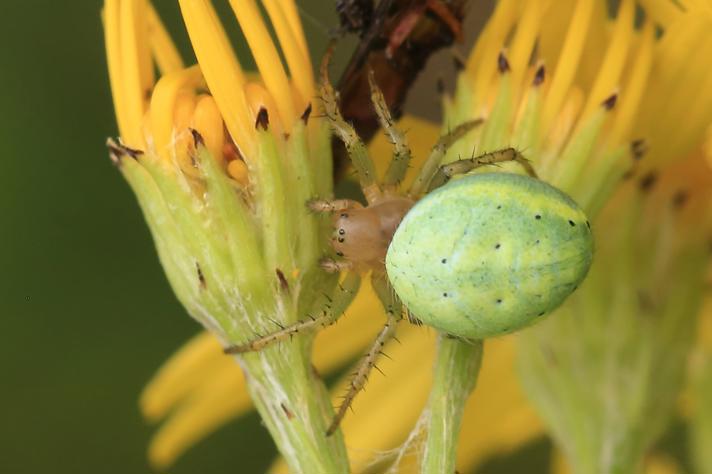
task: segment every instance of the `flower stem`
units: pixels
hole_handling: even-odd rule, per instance
[[[483,345],[482,341],[464,341],[441,334],[439,338],[437,358],[434,371],[434,382],[426,410],[429,414],[427,426],[427,437],[421,464],[421,473],[428,474],[455,472],[456,450],[465,403],[475,386],[482,359]]]
[[[712,446],[712,357],[705,355],[700,363],[699,372],[696,376],[694,387],[697,405],[697,411],[691,422],[692,458],[696,468],[696,472],[711,472],[712,466],[712,451],[709,446]]]
[[[326,437],[326,423],[333,415],[327,391],[320,390],[321,380],[316,380],[308,357],[306,357],[302,341],[283,342],[280,347],[271,347],[257,353],[246,354],[239,360],[248,377],[251,396],[278,449],[293,472],[318,472],[340,474],[349,472],[348,456],[340,433]]]

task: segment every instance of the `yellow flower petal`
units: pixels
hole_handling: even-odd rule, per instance
[[[227,364],[233,366],[234,362],[223,354],[219,343],[213,335],[207,332],[202,332],[189,341],[167,361],[163,365],[143,390],[139,402],[143,415],[151,421],[156,421],[163,417],[193,391],[211,378]]]
[[[640,0],[640,2],[643,6],[647,15],[649,15],[654,22],[664,27],[666,27],[679,19],[683,13],[678,5],[672,1],[650,0]]]
[[[274,99],[276,108],[273,113],[280,117],[287,130],[291,129],[293,122],[297,117],[291,95],[291,90],[287,76],[278,53],[266,28],[256,4],[253,0],[230,0],[230,3],[249,46],[267,90]]]
[[[152,5],[148,3],[147,10],[147,18],[151,48],[153,56],[162,75],[170,73],[179,70],[183,68],[183,62],[178,51],[166,30],[160,18]]]
[[[181,92],[186,90],[191,92],[204,83],[202,73],[198,65],[187,69],[181,69],[163,76],[158,82],[151,97],[150,115],[151,135],[153,139],[155,151],[164,159],[168,161],[172,159],[174,138],[174,112]]]
[[[588,100],[581,117],[587,117],[614,91],[619,89],[621,77],[633,36],[634,13],[635,7],[633,0],[623,0],[618,10],[614,30],[609,42],[608,47],[599,70],[594,84],[588,96]]]
[[[712,120],[712,73],[707,60],[712,54],[712,38],[709,34],[712,23],[712,16],[688,12],[678,16],[678,20],[670,24],[660,40],[656,42],[654,49],[655,56],[649,86],[644,95],[634,128],[634,134],[648,139],[650,152],[642,166],[658,167],[673,158],[686,156],[696,147]]]
[[[180,454],[230,419],[240,415],[252,407],[252,402],[245,388],[245,382],[241,372],[234,367],[224,368],[202,383],[161,426],[150,442],[148,454],[149,460],[154,467],[162,470],[171,465]],[[229,357],[223,357],[234,364]]]
[[[639,109],[639,105],[645,91],[652,65],[653,53],[654,30],[652,22],[648,22],[642,29],[635,54],[635,59],[631,67],[631,71],[627,82],[621,92],[622,97],[617,107],[616,115],[611,131],[611,141],[616,144],[629,134],[634,124],[634,119]]]
[[[275,110],[276,104],[273,97],[265,88],[261,81],[250,81],[245,85],[244,92],[247,99],[250,110],[253,123],[255,122],[259,114],[263,108],[267,110]],[[284,125],[279,114],[269,115],[269,127],[277,133],[282,134],[285,130]]]
[[[194,111],[192,119],[192,128],[198,131],[204,140],[213,157],[222,164],[224,164],[224,159],[223,150],[226,138],[224,132],[224,123],[216,102],[212,96],[203,94],[198,99]]]
[[[481,103],[488,95],[488,87],[496,72],[496,58],[500,51],[500,47],[504,42],[517,18],[517,11],[521,10],[521,0],[502,0],[497,6],[490,21],[488,22],[467,62],[466,69],[468,74],[475,82],[473,90],[477,92]]]
[[[297,8],[296,2],[291,0],[287,1],[283,0],[278,0],[278,3],[292,32],[293,36],[297,41],[300,49],[303,56],[307,58],[309,57],[309,51],[304,32]],[[265,0],[265,4],[272,3]],[[266,4],[266,8],[270,8]]]
[[[148,26],[144,19],[146,4],[144,0],[106,0],[104,8],[105,39],[111,86],[120,133],[123,140],[129,146],[143,148],[144,144],[141,126],[147,105],[147,92],[153,88],[153,67],[148,40]]]
[[[254,140],[254,126],[243,90],[246,80],[245,76],[226,35],[221,23],[210,2],[206,0],[179,0],[184,21],[190,37],[192,45],[208,86],[219,107],[229,132],[242,155],[248,159],[253,156]]]
[[[284,2],[277,0],[263,0],[263,4],[273,25],[290,71],[291,76],[302,103],[295,104],[299,112],[306,108],[307,103],[311,101],[314,95],[314,80],[311,63],[303,32],[301,28],[301,24],[297,19],[297,26],[292,25],[289,12],[295,5],[291,2]]]
[[[512,78],[512,83],[518,88],[528,68],[532,50],[541,26],[541,22],[547,2],[541,1],[530,1],[525,3],[521,17],[521,21],[517,27],[516,33],[511,45],[511,51],[508,55]],[[516,102],[520,92],[515,91],[514,96]]]
[[[552,81],[549,87],[549,93],[545,102],[542,120],[545,130],[549,128],[562,105],[575,76],[594,9],[594,0],[579,0],[576,5],[566,36],[560,56],[555,68]]]

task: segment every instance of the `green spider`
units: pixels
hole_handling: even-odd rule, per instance
[[[371,73],[369,80],[372,102],[382,127],[394,145],[393,157],[383,179],[379,181],[365,145],[353,128],[342,117],[334,90],[327,77],[331,47],[322,62],[320,92],[326,115],[333,131],[344,143],[357,174],[367,205],[348,199],[315,199],[306,204],[314,211],[332,215],[334,231],[332,245],[337,258],[324,258],[320,264],[325,271],[346,273],[327,307],[318,314],[243,344],[226,348],[225,353],[257,352],[268,345],[306,331],[318,330],[336,322],[349,305],[359,288],[362,274],[370,272],[372,285],[385,310],[386,321],[354,374],[348,389],[327,431],[327,436],[334,433],[357,394],[364,386],[386,342],[395,336],[397,323],[406,315],[415,324],[423,323],[456,337],[478,339],[512,331],[531,323],[558,306],[584,278],[591,260],[592,240],[586,216],[571,199],[556,189],[538,180],[530,163],[515,148],[507,148],[445,165],[441,163],[450,145],[483,122],[479,119],[463,123],[439,139],[408,190],[399,190],[412,156],[404,135],[396,128],[383,96]],[[511,161],[519,163],[530,176],[501,173],[487,173],[471,175],[444,186],[453,176],[464,174],[481,167]]]

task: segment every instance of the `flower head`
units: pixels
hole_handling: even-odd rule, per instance
[[[527,2],[523,5],[514,0],[505,0],[499,3],[468,61],[454,98],[447,103],[446,125],[481,116],[486,117],[485,125],[452,149],[448,159],[512,145],[522,150],[542,178],[568,193],[593,216],[599,211],[621,179],[634,168],[650,169],[691,152],[710,121],[709,102],[712,98],[705,85],[709,79],[708,69],[698,63],[709,53],[705,41],[696,49],[685,49],[684,45],[704,37],[709,17],[679,10],[666,2],[646,2],[654,7],[645,11],[642,23],[637,26],[635,1],[621,1],[613,19],[609,19],[605,3],[590,0],[571,2]],[[692,113],[689,108],[691,91],[702,91]],[[665,27],[663,36],[656,37],[657,26]],[[646,155],[639,166],[636,162]]]
[[[684,379],[686,362],[692,346],[703,294],[705,276],[709,262],[709,236],[712,231],[710,200],[712,174],[700,154],[665,171],[655,183],[649,178],[629,182],[604,210],[597,225],[607,231],[598,233],[598,255],[588,279],[566,305],[548,321],[522,335],[520,342],[520,373],[527,392],[552,430],[553,436],[566,455],[575,472],[635,472],[652,443],[661,435],[673,413]]]
[[[226,344],[235,344],[291,323],[324,304],[337,281],[316,266],[327,244],[322,221],[306,209],[306,202],[315,195],[331,195],[331,164],[328,131],[322,122],[309,120],[314,84],[305,41],[292,2],[263,1],[285,59],[284,66],[255,2],[247,0],[231,3],[261,74],[248,76],[238,62],[210,2],[189,0],[179,2],[198,63],[185,68],[147,0],[106,0],[104,17],[109,68],[121,139],[109,142],[110,155],[134,190],[150,228],[165,272],[176,294],[190,315]],[[310,363],[311,338],[304,337],[238,360],[249,379],[251,395],[281,451],[288,454],[294,471],[305,471],[308,467],[327,472],[342,472],[345,468],[345,454],[340,437],[326,439],[323,413],[332,410]],[[154,63],[162,70],[159,80],[153,78]]]
[[[580,57],[577,73],[569,78],[568,100],[548,92],[542,116],[540,140],[531,142],[547,178],[566,190],[593,214],[603,213],[593,222],[599,248],[591,275],[566,306],[545,323],[520,336],[520,372],[527,391],[576,473],[639,471],[643,457],[666,426],[680,390],[702,294],[702,285],[709,256],[709,173],[701,152],[705,132],[712,118],[709,69],[696,64],[712,51],[707,39],[711,18],[703,6],[689,5],[686,11],[651,2],[652,7],[640,27],[626,33],[621,21],[632,25],[634,2],[621,2],[616,24],[602,35],[611,39],[603,56],[591,51]],[[563,126],[547,120],[547,109],[558,108],[575,112]],[[564,48],[574,43],[579,30],[594,27],[572,21]],[[574,8],[574,19],[596,14],[579,1]],[[603,206],[616,187],[623,181],[627,183],[608,207]],[[594,94],[616,88],[616,103]],[[634,56],[629,68],[622,62],[625,55]],[[662,35],[655,37],[653,27],[662,27]],[[700,49],[685,49],[694,42]],[[590,71],[601,71],[591,79]],[[552,86],[558,77],[555,69]]]

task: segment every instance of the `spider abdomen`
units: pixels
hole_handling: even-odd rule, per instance
[[[556,188],[534,178],[506,173],[472,174],[439,188],[418,202],[405,217],[395,233],[387,252],[386,265],[388,276],[396,292],[413,315],[428,325],[457,336],[478,339],[514,331],[535,321],[560,305],[585,277],[592,259],[593,241],[587,217],[574,201]]]

